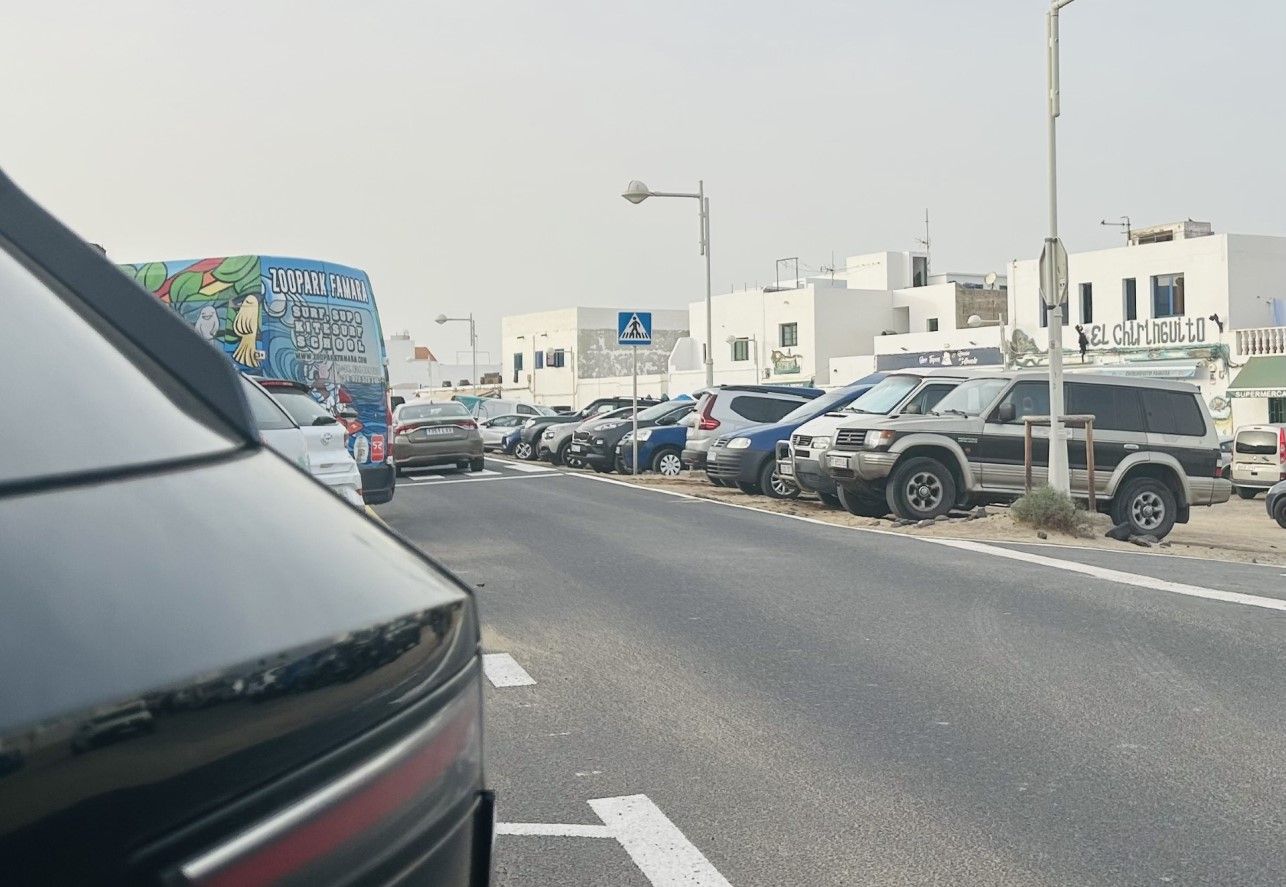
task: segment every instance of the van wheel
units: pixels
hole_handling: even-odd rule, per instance
[[[800,489],[796,483],[782,476],[777,473],[775,460],[769,459],[761,473],[759,486],[764,494],[773,499],[797,499],[800,494]]]
[[[842,503],[838,495],[830,493],[818,491],[817,495],[823,504],[831,508],[838,508],[842,507]]]
[[[664,477],[674,478],[679,476],[682,471],[682,461],[679,452],[673,449],[662,449],[654,455],[651,468],[654,472]]]
[[[1111,515],[1116,524],[1128,524],[1133,535],[1151,535],[1159,540],[1171,532],[1177,518],[1177,505],[1173,492],[1162,482],[1154,478],[1142,477],[1128,481],[1113,500]]]
[[[837,495],[835,504],[843,508],[849,513],[855,516],[874,518],[881,518],[886,516],[889,512],[888,504],[883,500],[872,497],[863,496],[855,490],[850,490],[843,487],[837,487]]]
[[[1239,497],[1245,500],[1251,500],[1255,498],[1260,491],[1256,489],[1243,487],[1235,487],[1236,492]]]
[[[899,465],[890,476],[886,491],[887,504],[898,517],[910,520],[924,520],[947,514],[956,502],[956,483],[947,467],[937,460],[929,457],[914,457]]]

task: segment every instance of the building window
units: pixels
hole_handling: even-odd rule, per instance
[[[1088,324],[1093,322],[1093,295],[1091,283],[1081,283],[1079,287],[1081,319],[1081,324]]]
[[[1137,320],[1137,304],[1136,281],[1135,277],[1122,280],[1123,298],[1123,317],[1125,321],[1132,321]]]
[[[912,286],[917,287],[926,286],[928,282],[927,278],[928,272],[928,257],[918,256],[912,257]]]
[[[798,346],[798,323],[784,323],[779,325],[780,335],[780,345],[784,347]]]
[[[1181,316],[1185,313],[1184,306],[1184,277],[1181,273],[1155,276],[1151,277],[1152,287],[1153,317],[1158,318]]]
[[[1049,320],[1048,316],[1051,309],[1048,307],[1043,298],[1039,298],[1039,319],[1040,327],[1044,328],[1049,326]],[[1067,303],[1065,299],[1061,305],[1062,313],[1062,319],[1065,326],[1067,319]]]
[[[1268,419],[1269,423],[1286,423],[1286,397],[1276,397],[1272,398],[1268,398]]]
[[[519,375],[523,368],[523,354],[519,352],[513,354],[513,383],[517,384],[519,380]]]
[[[749,340],[744,338],[735,339],[732,345],[732,359],[734,362],[739,361],[747,361],[750,359],[749,350]]]
[[[926,330],[929,332],[937,332],[939,329],[939,321],[937,317],[926,319]]]
[[[565,349],[554,349],[548,353],[547,362],[547,367],[552,368],[563,368],[565,365]]]
[[[536,351],[534,355],[534,369],[538,370],[544,368],[544,352],[540,351]]]

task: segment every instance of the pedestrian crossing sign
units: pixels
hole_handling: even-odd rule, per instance
[[[618,346],[647,346],[652,344],[652,317],[650,312],[628,311],[618,312]]]

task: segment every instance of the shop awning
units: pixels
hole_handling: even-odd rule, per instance
[[[1251,357],[1229,386],[1227,395],[1234,398],[1253,398],[1286,397],[1286,356]]]
[[[1199,365],[1199,361],[1151,361],[1122,364],[1094,365],[1085,367],[1087,371],[1098,373],[1135,377],[1175,379],[1191,379],[1196,377]],[[1074,370],[1074,366],[1068,365],[1068,371]]]

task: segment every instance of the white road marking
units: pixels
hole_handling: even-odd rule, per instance
[[[615,838],[616,834],[611,828],[605,825],[548,824],[544,823],[497,823],[495,829],[496,835],[539,836],[605,838]]]
[[[898,537],[916,542],[953,547],[988,555],[1033,563],[1062,571],[1075,572],[1112,582],[1165,592],[1286,612],[1286,600],[1282,600],[1179,583],[1150,576],[1095,566],[972,541],[905,534],[876,528],[850,527],[800,515],[784,514],[750,506],[693,496],[689,494],[652,488],[609,478],[575,474],[590,480],[668,495],[708,502],[712,504],[814,524],[832,529]],[[1231,563],[1211,559],[1209,563]]]
[[[496,823],[496,835],[613,838],[620,843],[634,863],[654,887],[732,887],[729,883],[658,807],[645,795],[636,795],[590,800],[589,804],[605,825],[542,823]]]
[[[503,481],[526,480],[560,476],[560,473],[551,471],[541,474],[525,474],[511,475],[501,474],[495,477],[471,478],[465,477],[448,479],[444,477],[434,480],[422,480],[406,479],[399,481],[398,485],[416,486],[425,485],[441,485],[467,483],[482,483]]]
[[[630,857],[654,887],[732,887],[729,883],[647,796],[641,795],[589,800],[590,806],[613,832]]]
[[[485,675],[495,688],[503,687],[535,685],[535,681],[526,670],[522,668],[510,654],[505,653],[483,654],[483,666]]]
[[[521,462],[512,462],[506,461],[502,463],[509,469],[521,472],[534,473],[545,473],[554,472],[556,469],[551,466],[545,465],[534,465]]]

